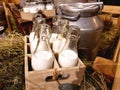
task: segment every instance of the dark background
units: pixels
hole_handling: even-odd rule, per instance
[[[100,0],[103,1],[104,5],[115,5],[119,6],[120,4],[120,0]]]

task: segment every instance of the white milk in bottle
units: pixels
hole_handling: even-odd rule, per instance
[[[40,52],[34,55],[32,55],[32,62],[31,60],[33,70],[43,70],[47,69],[52,68],[53,62],[53,58],[51,53],[47,51],[40,51]]]
[[[41,35],[37,34],[37,38],[33,40],[31,44],[32,46],[32,48],[31,48],[33,51],[31,61],[31,63],[33,70],[43,70],[52,68],[53,62],[54,60],[52,51],[50,47],[49,41],[50,35],[49,36],[50,32],[49,34],[50,26],[46,24],[41,24],[40,33],[40,34]]]
[[[60,52],[63,48],[65,46],[66,40],[65,38],[59,35],[59,37],[54,40],[53,43],[52,48],[54,53],[58,53],[56,54],[60,53]]]
[[[52,47],[53,51],[55,54],[59,54],[60,52],[64,47],[66,42],[66,38],[65,35],[68,29],[69,28],[67,28],[69,24],[68,20],[61,19],[60,17],[57,17],[57,20],[53,28],[53,29],[56,33],[57,34],[56,37],[52,43]],[[54,33],[54,35],[55,35],[55,34]]]
[[[75,26],[69,26],[69,31],[67,35],[67,38],[66,43],[64,47],[60,53],[59,53],[58,57],[58,61],[61,67],[71,67],[76,66],[78,62],[78,58],[77,45],[78,39],[80,34],[80,30],[79,27]]]
[[[59,59],[58,57],[59,63],[61,66],[62,67],[69,67],[76,66],[78,61],[78,57],[77,53],[72,50],[66,50],[62,51],[59,55]]]
[[[31,48],[30,51],[31,49],[31,53],[33,53],[33,51],[34,51],[36,46],[37,46],[38,39],[40,35],[41,24],[44,23],[45,23],[45,19],[39,14],[35,14],[33,24],[32,31],[30,32],[29,39],[30,44]]]

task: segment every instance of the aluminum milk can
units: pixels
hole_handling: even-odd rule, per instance
[[[63,4],[59,5],[58,11],[57,14],[62,16],[62,18],[68,19],[70,21],[70,25],[74,25],[79,26],[81,34],[80,32],[80,38],[78,42],[78,45],[79,57],[81,53],[83,53],[87,56],[87,60],[94,60],[97,54],[99,44],[100,40],[99,42],[102,33],[103,27],[103,23],[101,19],[99,18],[98,13],[102,10],[103,6],[103,3],[101,2],[95,2],[91,3],[79,3],[67,4]]]

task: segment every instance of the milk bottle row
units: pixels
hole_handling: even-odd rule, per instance
[[[80,35],[80,29],[76,26],[69,26],[69,22],[67,20],[59,18],[54,18],[53,23],[52,29],[48,24],[45,23],[44,19],[40,16],[38,17],[36,17],[33,23],[33,27],[32,31],[29,36],[30,43],[30,47],[32,56],[31,63],[33,70],[44,70],[52,68],[55,58],[53,58],[57,55],[56,59],[60,66],[61,67],[72,67],[77,65],[78,61],[77,43],[78,40]]]
[[[36,3],[38,2],[27,2],[26,5],[23,6],[23,12],[29,13],[28,12],[32,13],[36,13],[40,10],[45,10],[43,9],[49,10],[53,10],[54,8],[54,4],[51,2],[53,1],[49,2],[45,2],[47,3],[42,2]]]

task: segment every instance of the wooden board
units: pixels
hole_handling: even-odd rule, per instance
[[[104,12],[114,14],[120,14],[120,7],[118,6],[116,6],[104,5],[102,12]]]
[[[98,58],[97,56],[94,62],[92,68],[93,66],[93,69],[106,75],[112,78],[114,78],[115,77],[116,67],[117,64],[111,60],[101,57],[98,56]]]
[[[116,6],[104,5],[102,12],[103,14],[102,15],[108,14],[112,16],[112,20],[113,24],[114,24],[120,27],[120,6]]]
[[[117,62],[117,67],[114,80],[112,90],[119,90],[120,88],[120,37],[119,40],[116,50],[115,55],[115,60],[114,58],[115,62]]]
[[[8,9],[5,2],[3,2],[3,6],[5,11],[6,21],[7,21],[8,31],[10,34],[12,32],[11,25],[9,18]]]
[[[21,34],[22,33],[24,35],[29,35],[32,29],[32,25],[33,25],[32,21],[27,20],[23,20],[21,17],[20,13],[18,9],[15,5],[14,3],[7,3],[9,9],[12,13],[15,19],[15,20]]]

